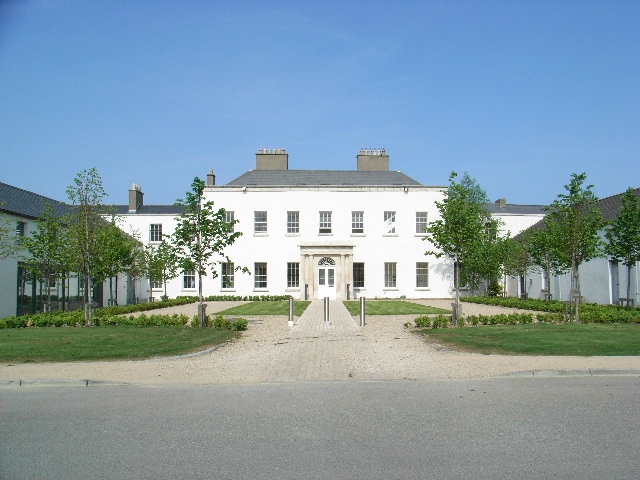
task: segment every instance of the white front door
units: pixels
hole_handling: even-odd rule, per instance
[[[318,269],[318,298],[320,299],[328,297],[333,300],[336,298],[335,277],[335,267],[329,266],[320,266]]]

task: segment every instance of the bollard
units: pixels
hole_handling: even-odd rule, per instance
[[[324,320],[325,324],[328,324],[329,322],[329,297],[324,297]]]
[[[363,327],[366,325],[366,315],[365,308],[366,310],[365,303],[365,297],[360,297],[360,326]]]
[[[294,325],[294,301],[293,297],[289,297],[289,318],[288,325],[291,327],[295,326]]]

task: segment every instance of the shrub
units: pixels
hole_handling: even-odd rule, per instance
[[[432,328],[434,329],[441,328],[445,328],[449,325],[451,317],[445,317],[444,315],[440,314],[432,320]]]
[[[218,314],[215,318],[213,322],[213,327],[216,328],[225,329],[229,329],[229,330],[233,329],[231,320],[225,319],[222,315]]]
[[[430,317],[426,316],[420,316],[422,317],[417,317],[414,321],[416,327],[423,328],[431,328],[432,324]]]
[[[239,318],[241,319],[237,319],[231,323],[231,326],[233,330],[238,331],[243,331],[247,329],[248,325],[248,321],[245,319]]]

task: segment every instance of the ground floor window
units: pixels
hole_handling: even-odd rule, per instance
[[[183,288],[186,289],[196,289],[195,271],[184,271],[183,274]]]
[[[233,262],[227,262],[221,264],[222,289],[229,289],[234,288],[234,273],[235,271]]]
[[[299,263],[295,262],[288,262],[287,265],[287,288],[299,288]]]
[[[151,285],[152,289],[157,290],[162,289],[162,283],[161,281],[153,280],[151,283]]]
[[[421,288],[427,288],[429,285],[429,264],[426,262],[416,262],[416,287]]]
[[[395,288],[397,284],[396,281],[396,262],[385,262],[384,267],[385,274],[384,275],[385,288]]]
[[[353,263],[353,288],[364,288],[365,284],[365,276],[364,263]]]
[[[267,263],[254,263],[254,288],[259,289],[267,289]]]

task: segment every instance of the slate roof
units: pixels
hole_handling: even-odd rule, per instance
[[[183,211],[185,207],[173,205],[141,205],[136,212],[136,214],[149,215],[180,215]],[[129,214],[129,205],[115,205],[115,214],[122,215]]]
[[[603,221],[608,222],[615,222],[621,207],[623,193],[604,198],[599,201],[598,206],[603,216]],[[524,231],[529,231],[533,232],[544,227],[544,219],[542,219]],[[640,200],[640,188],[634,189],[634,193]],[[522,232],[514,237],[518,239]]]
[[[333,186],[421,186],[419,182],[398,171],[364,171],[314,170],[249,170],[226,185],[235,186],[320,186],[326,185]]]
[[[500,207],[500,205],[496,203],[492,203],[490,204],[486,204],[486,208],[490,213],[495,214],[505,214],[524,215],[528,215],[545,214],[545,206],[539,205],[523,205],[507,204],[506,207]]]
[[[53,205],[55,216],[62,216],[68,214],[71,208],[68,204],[25,190],[0,182],[0,204],[4,203],[0,208],[2,211],[24,217],[34,219],[39,217],[44,208],[46,203]]]

